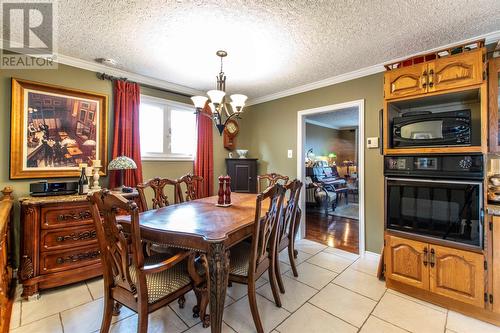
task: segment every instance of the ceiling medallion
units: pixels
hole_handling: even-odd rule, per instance
[[[247,96],[240,94],[234,94],[230,96],[231,102],[227,104],[225,91],[226,85],[226,77],[223,71],[223,58],[227,56],[227,52],[223,50],[217,50],[216,55],[220,57],[221,63],[220,71],[217,77],[217,85],[215,90],[211,90],[207,92],[208,98],[204,96],[193,96],[191,99],[196,109],[196,113],[200,113],[204,107],[208,100],[209,104],[212,114],[202,113],[212,119],[220,134],[222,134],[227,123],[230,119],[234,117],[239,119],[245,105],[245,101],[247,100]],[[222,118],[224,114],[225,119],[223,122]],[[230,103],[231,107],[228,106]]]

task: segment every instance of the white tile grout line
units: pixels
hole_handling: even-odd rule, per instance
[[[357,328],[359,332],[359,328],[343,319],[324,310],[309,302],[312,298],[318,294],[325,288],[330,284],[332,283],[332,281],[345,271],[349,266],[353,264],[356,260],[350,263],[342,272],[338,273],[321,266],[313,264],[308,262],[308,263],[324,269],[326,269],[337,274],[334,278],[327,283],[324,287],[319,290],[318,290],[314,288],[313,289],[318,291],[315,293],[309,298],[300,306],[294,311],[290,313],[290,315],[281,321],[278,325],[273,328],[274,330],[282,324],[288,319],[295,314],[298,310],[302,308],[305,303],[307,303],[331,315],[348,324],[353,327]],[[297,282],[299,282],[305,285],[307,285],[306,284],[299,281]],[[324,250],[321,251],[317,253],[324,252]],[[312,255],[310,258],[313,257]]]
[[[64,331],[64,324],[63,324],[61,312],[58,313],[58,314],[61,327],[63,333],[64,333],[65,329]]]
[[[322,252],[333,255],[342,259],[351,261],[349,259],[333,253],[326,252],[324,251],[329,248],[327,247],[313,255],[302,251],[301,252],[310,255],[307,259],[296,265],[298,266],[304,262],[327,270],[336,274],[328,283],[319,290],[301,281],[294,279],[296,281],[317,291],[300,306],[295,311],[291,312],[283,308],[281,308],[290,314],[276,326],[272,330],[279,332],[276,328],[278,327],[300,309],[307,303],[341,320],[354,327],[354,325],[337,316],[326,311],[309,302],[312,298],[320,292],[330,284],[334,284],[349,291],[357,294],[373,301],[375,300],[350,289],[339,285],[333,281],[362,257],[360,257],[354,260],[340,272],[337,272],[332,270],[310,262],[308,262],[309,259]],[[387,294],[388,290],[387,288],[380,299],[376,303],[374,307],[363,323],[358,329],[359,332],[371,315],[381,320],[406,331],[407,330],[379,317],[372,314],[374,310],[382,299]],[[91,302],[86,302],[64,310],[58,313],[61,325],[64,333],[64,326],[62,320],[62,312],[64,312]],[[191,326],[190,326],[173,310],[169,304],[171,311],[185,324],[187,328],[184,332],[199,324],[198,322]],[[393,293],[392,295],[415,303],[437,311],[437,310],[425,304],[420,303],[413,300],[401,297]],[[103,297],[95,299],[90,291],[87,282],[84,282],[93,302]],[[244,298],[247,294],[246,294],[237,299],[227,296],[234,301],[231,305]],[[22,323],[22,307],[24,300],[21,300],[20,311],[20,324]],[[447,322],[449,311],[446,309],[446,319],[444,329],[446,333],[447,326]],[[113,323],[113,325],[134,315],[133,312],[131,315],[123,318]],[[47,318],[55,314],[50,315],[26,324],[27,325]],[[371,275],[371,274],[352,268],[353,269],[360,273]],[[259,293],[259,295],[270,302],[274,302],[264,296]],[[224,321],[224,323],[234,331],[238,333],[236,330]],[[289,269],[282,273],[283,276],[291,270]],[[260,288],[268,282],[267,281],[258,288]],[[25,325],[19,325],[18,328],[25,326]],[[287,264],[287,262],[281,261]]]

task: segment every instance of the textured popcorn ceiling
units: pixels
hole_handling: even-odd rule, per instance
[[[323,113],[306,116],[306,122],[308,121],[314,124],[318,125],[322,125],[327,127],[338,128],[336,129],[357,127],[359,125],[358,120],[358,108],[356,107],[349,108]]]
[[[254,98],[288,89],[407,55],[494,31],[500,29],[500,0],[344,0],[255,1],[235,0],[219,1],[157,0],[143,1],[121,0],[58,0],[58,53],[90,61],[101,57],[117,59],[121,69],[201,90],[214,88],[219,62],[215,54],[216,49],[226,49],[229,54],[225,62],[228,92],[241,92]]]

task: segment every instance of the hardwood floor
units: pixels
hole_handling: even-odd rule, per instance
[[[359,224],[358,220],[330,215],[326,215],[313,209],[306,209],[306,239],[312,240],[333,247],[358,254],[359,250]]]

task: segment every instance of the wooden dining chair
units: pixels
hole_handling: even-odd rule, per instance
[[[177,180],[173,180],[166,178],[155,177],[143,183],[137,185],[137,192],[138,190],[141,205],[140,210],[145,211],[151,209],[155,209],[167,206],[171,204],[171,202],[168,197],[166,193],[166,188],[172,188],[172,192],[174,197],[173,203],[177,203],[181,202],[179,195],[179,189],[178,191],[179,184]],[[153,194],[151,208],[147,202],[147,192],[151,192],[151,190]]]
[[[258,175],[257,178],[258,191],[259,193],[266,189],[266,188],[274,185],[278,183],[281,183],[281,185],[285,185],[289,180],[289,177],[275,173],[269,173],[271,174]],[[263,188],[262,185],[263,182],[265,182],[265,186]]]
[[[143,257],[139,218],[139,210],[137,204],[107,190],[101,190],[88,196],[91,206],[91,211],[99,244],[104,276],[104,309],[101,327],[101,333],[109,332],[115,301],[138,313],[138,321],[137,332],[147,332],[148,320],[148,314],[168,304],[193,289],[202,297],[193,311],[199,311],[196,315],[201,315],[205,319],[206,305],[204,309],[200,305],[208,303],[208,295],[206,285],[206,276],[197,274],[201,270],[195,266],[194,253],[190,251],[182,251],[173,256],[165,258],[161,253],[147,258]],[[126,212],[130,215],[130,234],[125,235],[121,225],[116,222],[117,211]]]
[[[204,196],[203,189],[203,181],[204,181],[203,177],[196,175],[188,174],[183,176],[177,180],[178,184],[178,196],[181,202],[194,200],[202,198]]]
[[[297,256],[297,252],[294,247],[296,235],[297,234],[301,216],[301,211],[299,205],[299,199],[303,183],[296,179],[295,180],[285,185],[286,193],[285,195],[288,199],[283,208],[283,213],[278,225],[277,248],[275,261],[277,280],[280,291],[284,294],[285,290],[280,270],[279,261],[279,253],[286,248],[288,248],[288,255],[293,274],[296,278],[298,275],[295,260]]]
[[[229,281],[235,283],[246,284],[248,288],[248,296],[252,315],[257,332],[262,333],[263,329],[257,306],[256,295],[256,280],[268,270],[269,278],[272,289],[274,299],[277,306],[281,307],[281,302],[276,279],[275,264],[276,257],[277,227],[281,213],[283,200],[285,191],[284,187],[279,184],[273,186],[268,188],[257,196],[256,203],[255,221],[253,226],[252,241],[250,245],[248,242],[241,242],[230,249]],[[266,212],[262,215],[262,204],[266,199],[270,199],[269,206]]]

